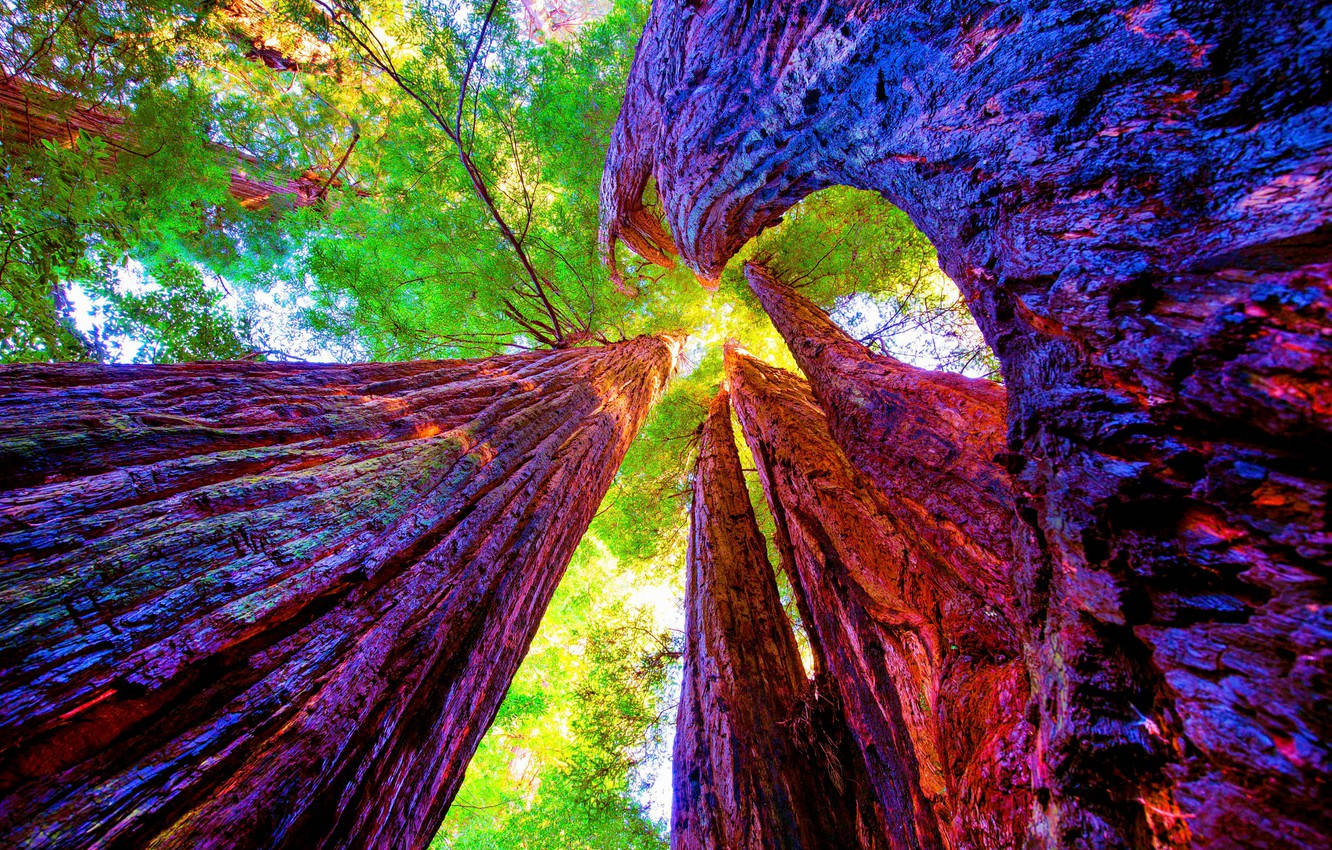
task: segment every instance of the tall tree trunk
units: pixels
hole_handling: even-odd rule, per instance
[[[457,361],[345,366],[231,363],[172,366],[31,366],[0,369],[0,461],[8,486],[0,496],[0,766],[0,842],[26,847],[263,848],[424,847],[434,834],[538,624],[552,593],[637,429],[671,372],[678,341],[663,336],[602,347]]]
[[[1013,847],[1024,842],[1031,808],[1025,757],[1031,732],[1023,717],[1029,692],[1015,627],[969,582],[967,564],[955,565],[932,546],[918,513],[882,493],[856,471],[832,439],[826,419],[804,381],[727,346],[726,365],[736,409],[778,527],[778,544],[789,548],[798,592],[805,594],[815,633],[887,816],[890,836],[902,847]]]
[[[1014,557],[1015,503],[1009,473],[998,462],[1005,450],[1005,390],[994,382],[917,368],[885,355],[876,355],[844,332],[821,309],[760,264],[746,263],[744,270],[750,286],[786,342],[824,413],[834,439],[855,467],[894,502],[894,509],[916,526],[920,545],[927,546],[935,559],[944,559],[990,604],[1002,611],[1011,623],[1021,624],[1019,558]]]
[[[1009,475],[997,461],[1005,447],[1005,390],[994,382],[916,368],[888,356],[873,354],[834,324],[823,311],[760,264],[745,263],[746,278],[809,381],[809,388],[826,416],[829,431],[852,464],[887,497],[899,526],[913,530],[912,545],[933,563],[943,564],[1027,641],[1038,639],[1026,627],[1024,612],[1031,609],[1029,558],[1036,544],[1019,521]],[[1029,758],[1030,728],[1009,710],[1008,721],[984,731],[974,749],[980,755],[963,764],[950,780],[962,812],[983,811],[995,802],[982,792],[992,784],[995,764],[1017,765]],[[1026,781],[1008,789],[1009,810],[1025,818],[1035,802]],[[983,712],[987,692],[963,690],[954,696]],[[984,828],[972,831],[993,846],[1002,846],[1020,832],[1020,823],[1013,824],[1019,832],[985,836]],[[1012,687],[1030,687],[1017,682],[1016,666],[1009,673]],[[970,734],[962,724],[944,735]],[[957,843],[969,844],[964,832]]]
[[[656,1],[639,48],[603,178],[603,230],[608,242],[629,231],[661,253],[673,248],[644,218],[642,191],[652,179],[682,257],[705,277],[716,277],[730,255],[807,193],[838,183],[877,191],[906,211],[934,244],[1004,366],[1015,486],[1038,543],[1031,619],[1040,636],[1036,701],[1040,724],[1038,792],[1044,802],[1050,842],[1095,847],[1162,844],[1320,845],[1331,838],[1321,802],[1331,769],[1324,681],[1329,674],[1327,488],[1332,476],[1332,340],[1328,339],[1332,246],[1332,93],[1321,70],[1332,64],[1332,38],[1324,4],[1257,2],[1244,7],[1182,0],[961,4],[940,1],[830,4]]]
[[[724,389],[713,400],[703,427],[695,476],[687,567],[686,649],[683,686],[675,740],[671,839],[673,850],[814,850],[827,847],[866,848],[885,846],[860,754],[851,744],[843,717],[806,680],[791,626],[782,607],[773,574],[749,498],[731,428],[729,397]]]

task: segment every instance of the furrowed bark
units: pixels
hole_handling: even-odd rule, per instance
[[[875,355],[840,329],[823,311],[760,264],[745,264],[746,279],[809,380],[809,388],[827,418],[828,430],[849,461],[887,498],[900,525],[913,530],[912,544],[935,563],[946,564],[962,583],[1002,616],[1023,639],[1024,664],[1038,638],[1027,631],[1024,612],[1031,609],[1029,557],[1035,545],[1018,520],[1016,503],[1007,471],[996,462],[1004,450],[1005,390],[993,382],[916,368],[886,355]],[[991,784],[995,765],[1022,764],[1030,755],[1030,729],[1010,712],[1007,723],[989,729],[973,760],[959,769],[952,785],[966,796],[962,811],[985,810],[996,802],[980,791]],[[1015,823],[1016,832],[991,835],[981,829],[965,829],[951,838],[958,846],[1005,846],[1021,834],[1021,824]],[[1035,802],[1029,786],[1007,788],[1007,810],[1027,818]],[[989,694],[970,691],[958,697],[971,704],[983,704]],[[1018,683],[1014,667],[1012,688],[1029,688],[1029,683]]]
[[[1005,451],[1005,389],[994,382],[913,367],[887,355],[874,354],[839,328],[822,310],[759,263],[745,263],[745,277],[809,381],[810,389],[827,417],[830,432],[847,457],[918,529],[920,545],[928,546],[934,558],[946,559],[988,603],[1000,609],[1009,621],[1020,626],[1024,607],[1018,600],[1023,577],[1014,573],[1021,560],[1014,556],[1013,534],[1018,521],[1009,473],[997,461]]]
[[[1038,790],[1050,844],[1095,847],[1170,845],[1317,846],[1332,838],[1323,800],[1331,768],[1326,681],[1329,672],[1327,495],[1332,459],[1332,315],[1332,92],[1321,69],[1332,65],[1332,23],[1323,4],[1258,2],[1243,7],[1178,0],[987,4],[864,2],[839,4],[657,1],[640,45],[603,177],[602,225],[607,249],[626,228],[644,235],[642,189],[654,180],[673,240],[649,237],[658,252],[678,251],[704,277],[715,278],[730,255],[807,193],[838,183],[877,191],[906,211],[932,241],[1001,362],[1008,392],[1009,462],[1031,539],[1032,628],[1037,637]]]
[[[1031,729],[1023,719],[1028,695],[1019,639],[1014,625],[969,582],[967,562],[953,563],[928,540],[929,528],[914,511],[882,493],[856,471],[832,439],[826,419],[804,381],[727,346],[726,365],[733,401],[778,526],[778,546],[789,549],[797,593],[803,593],[829,676],[839,690],[848,721],[863,753],[895,847],[1015,847],[1024,844],[1031,815],[1027,754]]]
[[[8,474],[0,504],[0,799],[0,843],[29,847],[221,848],[425,847],[433,837],[573,552],[637,429],[670,374],[679,341],[662,336],[608,346],[460,361],[344,366],[265,364],[5,367],[0,405],[0,467]]]
[[[886,846],[863,766],[835,702],[806,680],[792,629],[781,604],[764,543],[751,507],[731,429],[729,397],[724,388],[713,401],[703,428],[695,476],[687,566],[685,670],[675,738],[671,838],[673,850],[812,850],[829,847],[862,848]]]

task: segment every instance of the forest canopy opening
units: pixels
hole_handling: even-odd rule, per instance
[[[791,209],[782,222],[750,242],[727,267],[715,292],[699,287],[687,273],[670,294],[648,285],[641,297],[650,304],[669,297],[675,310],[686,304],[699,320],[691,335],[689,368],[679,374],[631,449],[611,494],[574,560],[495,726],[481,748],[437,841],[440,847],[481,848],[500,834],[524,848],[664,847],[670,808],[670,752],[679,695],[683,623],[683,573],[695,433],[720,378],[722,343],[733,338],[761,358],[796,372],[799,368],[744,280],[743,265],[751,259],[767,257],[811,299],[827,307],[834,321],[874,349],[919,366],[997,379],[997,364],[957,290],[938,268],[935,250],[903,213],[873,193],[835,187],[813,194]],[[763,500],[751,453],[735,431],[753,506],[773,564],[778,564],[772,516]],[[784,610],[794,626],[807,674],[814,671],[809,645],[788,577],[778,574]],[[600,641],[613,651],[588,653],[588,640]],[[620,617],[632,624],[603,630]]]

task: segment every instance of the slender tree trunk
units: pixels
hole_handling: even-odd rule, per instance
[[[956,565],[930,543],[928,526],[912,508],[882,493],[856,471],[832,439],[825,417],[804,381],[728,346],[726,365],[735,405],[780,531],[778,545],[789,546],[799,592],[805,594],[818,640],[887,815],[890,834],[905,847],[1011,847],[1023,844],[1031,811],[1026,761],[1031,731],[1023,718],[1029,694],[1016,627],[970,583],[966,564]]]
[[[674,850],[816,850],[820,848],[865,848],[886,846],[859,752],[851,746],[844,720],[806,680],[792,629],[782,607],[764,544],[749,499],[731,429],[729,395],[723,389],[712,402],[703,430],[695,476],[687,570],[686,665],[675,740],[671,841]]]
[[[114,146],[133,147],[135,142],[124,134],[124,117],[72,102],[67,96],[32,81],[14,77],[0,78],[0,140],[9,145],[24,147],[49,139],[63,146],[72,146],[81,132],[89,136],[105,138]],[[247,209],[258,210],[274,205],[288,205],[298,208],[313,205],[325,196],[329,181],[336,180],[336,175],[323,176],[309,171],[280,183],[274,183],[249,173],[257,161],[248,155],[218,147],[215,151],[220,158],[234,165],[229,175],[228,193]]]
[[[746,278],[810,382],[809,387],[827,417],[828,430],[853,465],[887,497],[897,524],[912,531],[912,544],[932,563],[946,565],[960,584],[976,594],[1026,641],[1031,639],[1023,613],[1031,608],[1026,556],[1036,547],[1018,516],[1008,473],[997,461],[1004,449],[1005,392],[997,383],[920,369],[887,356],[875,355],[836,326],[824,312],[759,264],[746,263]],[[988,694],[962,682],[954,697],[969,706],[965,710],[944,709],[952,724],[941,731],[947,741],[970,741],[955,752],[959,760],[948,778],[962,828],[953,838],[958,845],[1001,846],[1016,839],[1035,802],[1027,779],[1008,783],[1003,811],[1014,832],[987,833],[996,765],[1019,765],[1029,757],[1030,727],[1008,708],[1006,721],[977,733],[970,712],[985,711]],[[1018,688],[1016,667],[1008,671]],[[965,820],[986,813],[973,825]],[[1015,555],[1014,536],[1021,542]]]
[[[639,425],[671,372],[677,341],[642,337],[619,345],[458,361],[346,366],[251,364],[6,367],[0,406],[0,467],[8,474],[0,514],[0,842],[24,847],[269,848],[424,847],[430,841],[536,629],[549,599]]]
[[[1037,639],[1038,790],[1051,846],[1324,845],[1331,835],[1322,803],[1332,766],[1325,725],[1328,648],[1328,485],[1332,478],[1332,357],[1328,289],[1332,276],[1332,94],[1323,71],[1332,61],[1325,3],[1199,3],[1182,0],[964,4],[934,1],[835,4],[656,1],[638,50],[603,178],[603,233],[607,242],[631,232],[657,252],[678,251],[702,276],[715,279],[731,255],[807,193],[838,184],[876,191],[907,212],[935,246],[1004,367],[1015,488],[1033,537],[1030,622]],[[644,223],[643,188],[654,181],[673,241]]]

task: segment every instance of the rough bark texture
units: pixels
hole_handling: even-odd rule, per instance
[[[827,418],[828,430],[851,463],[888,498],[896,522],[911,532],[911,545],[933,564],[943,565],[1021,635],[1031,600],[1018,585],[1013,539],[1017,524],[1016,507],[1008,472],[996,462],[1004,450],[1005,389],[993,382],[916,368],[888,356],[873,354],[835,325],[824,312],[759,264],[745,265],[746,278],[810,382],[809,386]],[[993,782],[994,765],[1016,765],[1029,759],[1030,731],[1012,710],[997,709],[988,715],[1008,718],[985,732],[987,739],[951,781],[967,797],[960,803],[964,811],[987,807],[995,802],[978,792]],[[1017,842],[1033,804],[1030,786],[1009,782],[1008,805],[1018,819],[996,835],[971,825],[945,838],[955,845],[1005,847]],[[989,693],[960,678],[951,697],[967,706],[963,711],[978,712],[992,695],[1005,700],[1028,687],[1015,663],[1002,690]],[[959,710],[945,704],[944,712]]]
[[[90,136],[103,137],[118,145],[132,144],[122,132],[123,118],[94,107],[75,103],[69,98],[40,84],[14,77],[0,78],[0,141],[7,145],[28,146],[49,138],[64,146],[72,146],[80,132]],[[271,206],[309,207],[323,198],[330,183],[330,178],[310,170],[281,183],[270,182],[250,173],[259,161],[246,154],[218,149],[219,156],[236,164],[229,176],[228,193],[247,209],[256,210]],[[341,185],[334,177],[332,185]]]
[[[703,429],[695,475],[687,572],[684,678],[675,739],[671,839],[673,850],[809,850],[886,847],[865,771],[836,705],[805,677],[791,625],[782,607],[767,552],[751,506],[731,428],[729,396],[723,389],[712,403]]]
[[[728,256],[805,194],[836,183],[877,190],[907,212],[933,243],[1003,365],[1018,506],[1036,540],[1020,582],[1033,593],[1030,617],[1037,638],[1038,793],[1051,845],[1315,846],[1332,840],[1324,801],[1329,771],[1327,569],[1331,556],[1326,502],[1332,452],[1332,340],[1327,336],[1332,206],[1332,17],[1322,3],[1071,2],[983,4],[879,2],[815,3],[657,0],[640,46],[603,178],[603,234],[651,257],[674,248],[641,200],[651,178],[682,257],[704,276],[716,278]]]
[[[0,467],[7,477],[0,498],[0,835],[0,844],[30,848],[258,848],[424,847],[433,835],[531,639],[552,592],[638,427],[672,370],[677,342],[667,338],[642,338],[612,346],[458,361],[374,365],[198,364],[179,366],[23,366],[0,369]]]
[[[797,592],[805,597],[813,634],[865,757],[895,847],[1016,847],[1024,843],[1031,812],[1027,755],[1031,729],[1023,718],[1029,694],[1019,639],[1013,624],[971,584],[965,546],[954,563],[929,540],[932,530],[909,505],[885,495],[856,471],[832,439],[825,417],[804,381],[728,347],[726,364],[735,406],[777,524],[779,549],[788,551]]]
[[[747,263],[744,270],[750,286],[787,343],[827,418],[830,432],[849,460],[894,503],[895,510],[910,518],[920,536],[917,544],[929,547],[933,558],[947,560],[969,585],[1014,624],[1022,625],[1024,608],[1015,579],[1013,538],[1016,506],[1009,474],[998,462],[1005,450],[1005,389],[994,382],[913,367],[887,355],[875,355],[835,325],[822,310],[759,264]]]

